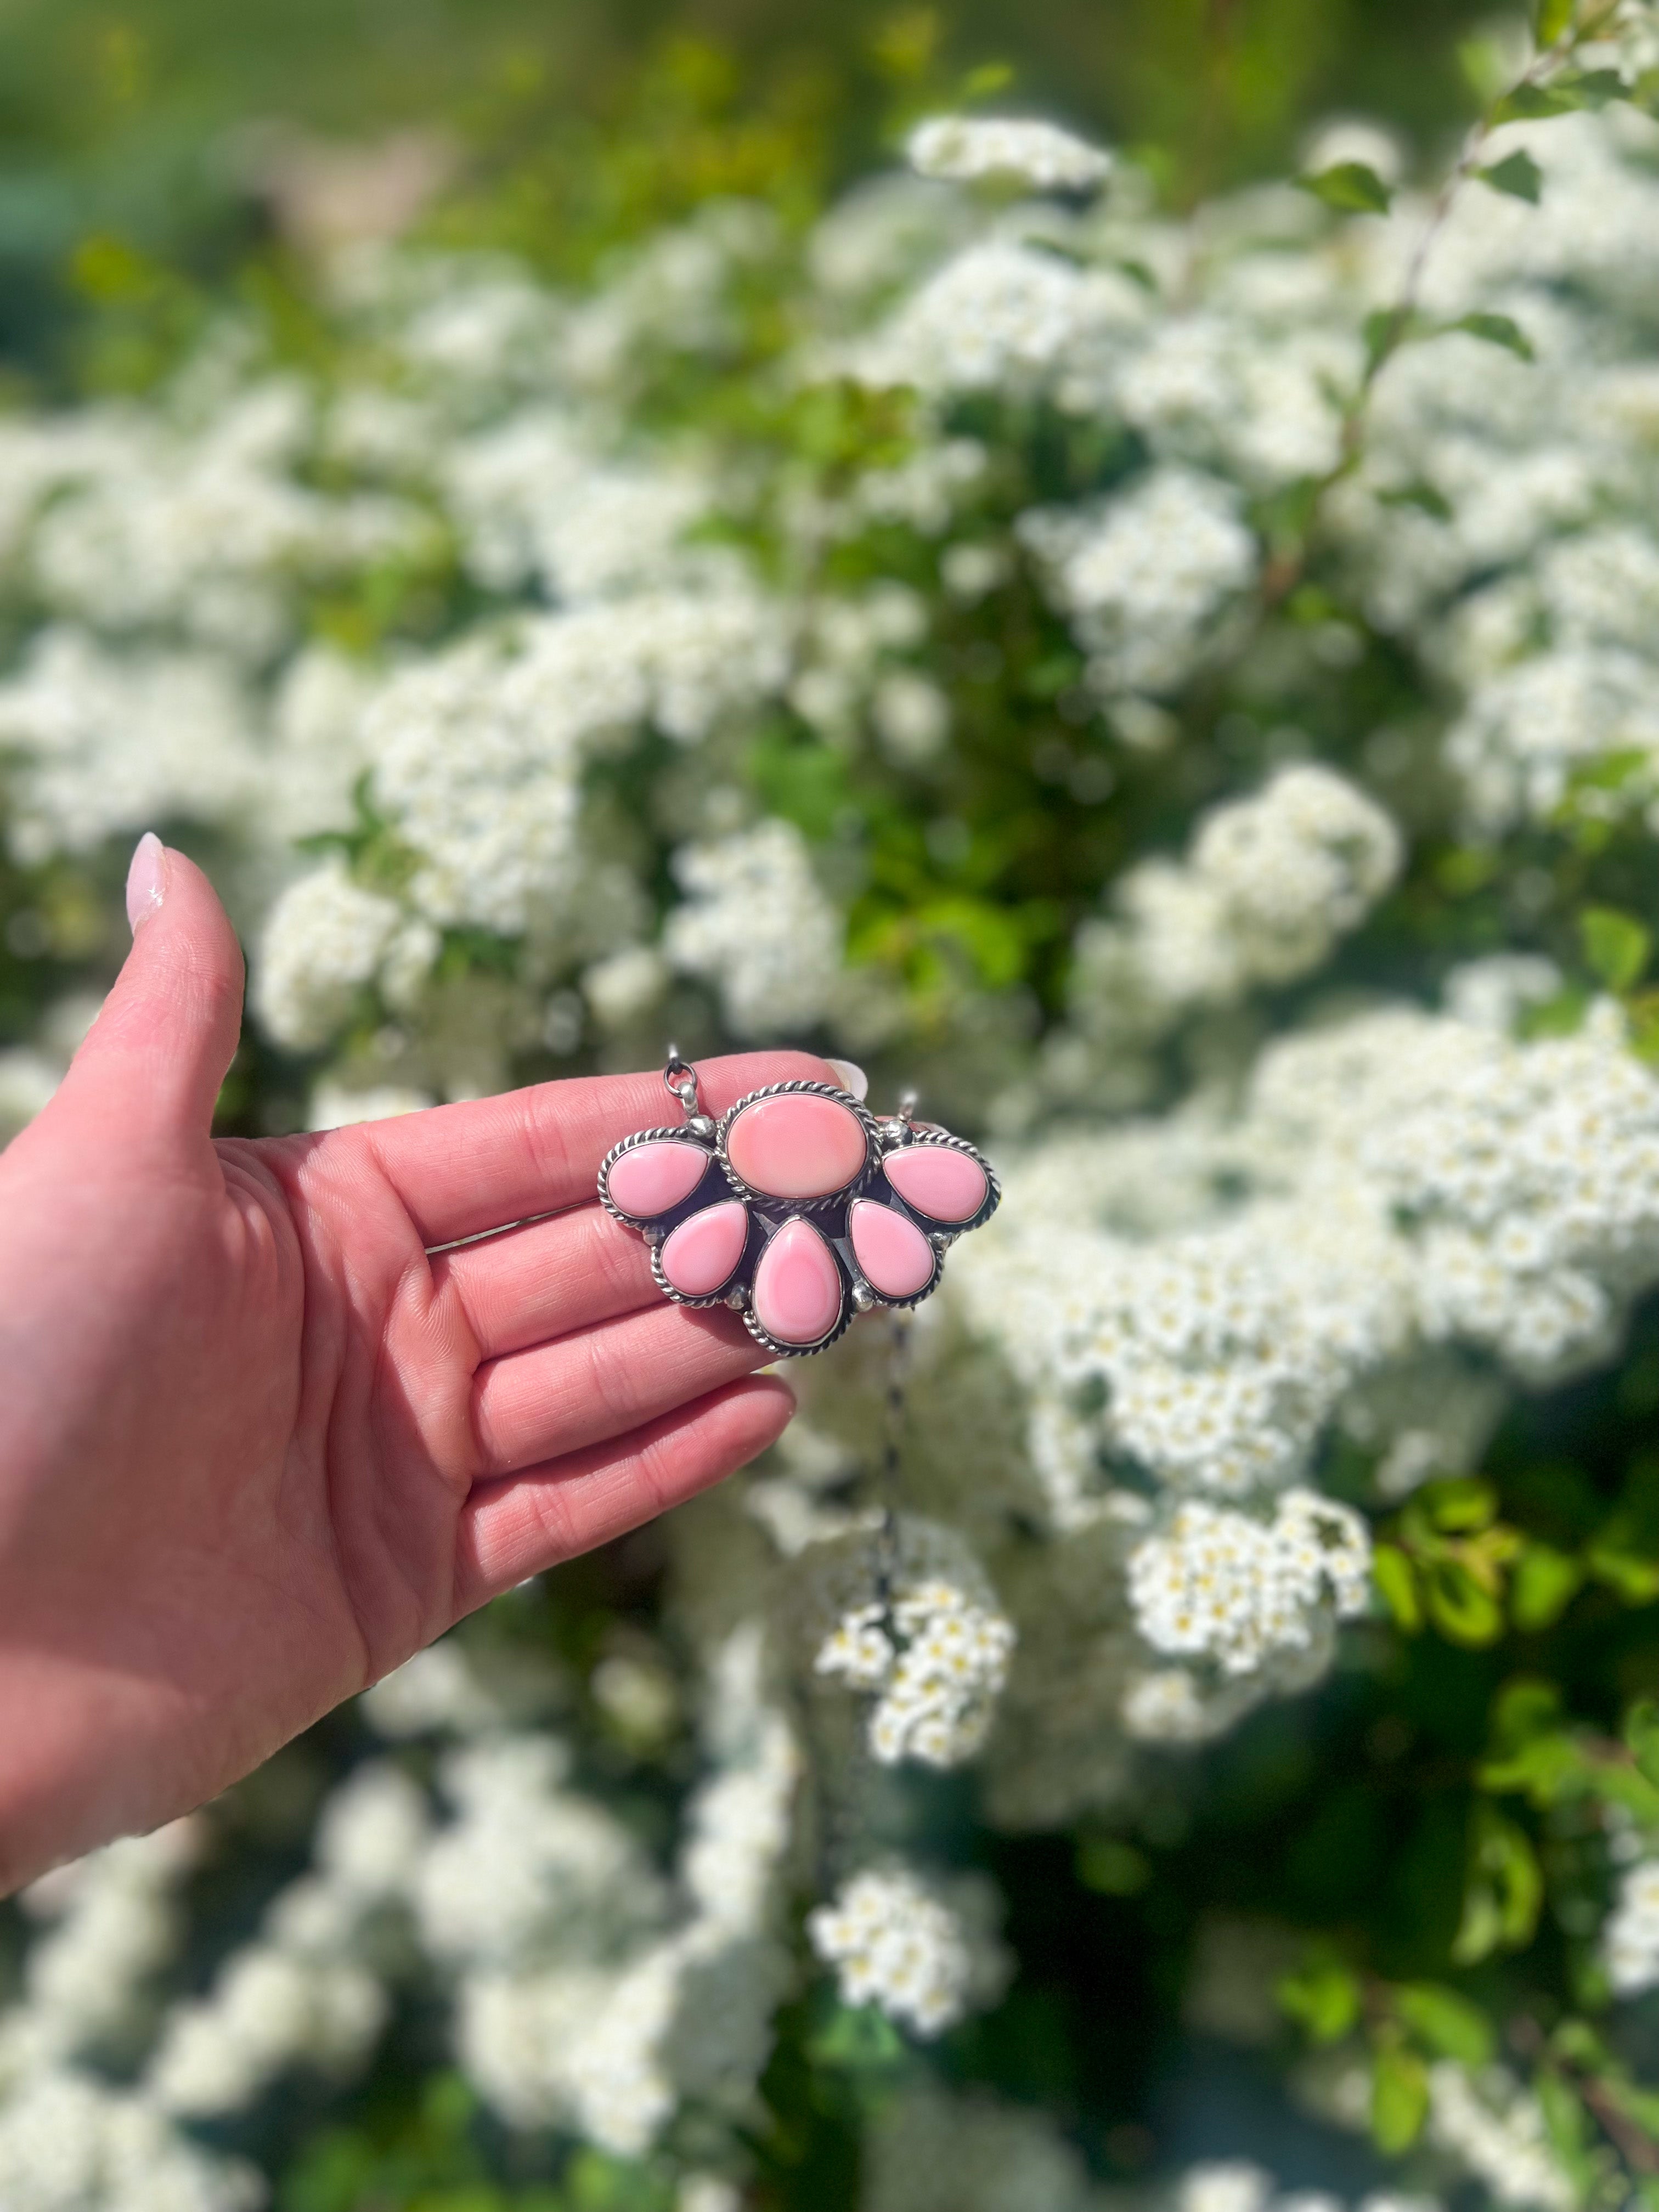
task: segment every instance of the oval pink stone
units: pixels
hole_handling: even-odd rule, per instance
[[[900,1299],[914,1297],[926,1286],[933,1273],[935,1254],[928,1241],[912,1222],[890,1206],[869,1200],[855,1200],[849,1212],[849,1240],[860,1269],[872,1287],[885,1297]]]
[[[944,1222],[963,1222],[981,1209],[989,1194],[985,1170],[969,1156],[946,1146],[923,1144],[909,1146],[886,1155],[882,1164],[889,1182],[908,1203],[929,1218]]]
[[[660,1247],[659,1260],[663,1273],[673,1287],[691,1298],[710,1296],[720,1290],[734,1273],[743,1255],[748,1231],[748,1214],[742,1202],[733,1199],[696,1212],[673,1230]]]
[[[701,1147],[682,1141],[665,1138],[630,1148],[612,1164],[606,1180],[611,1201],[624,1212],[642,1219],[668,1211],[688,1197],[699,1183],[709,1164],[710,1155]]]
[[[807,1093],[787,1093],[761,1100],[744,1109],[731,1124],[726,1140],[727,1155],[737,1175],[752,1188],[776,1197],[799,1199],[822,1198],[842,1189],[863,1170],[868,1150],[864,1126],[848,1107],[830,1097]]]
[[[769,1335],[784,1344],[802,1346],[816,1343],[830,1334],[841,1316],[842,1280],[827,1242],[810,1223],[798,1219],[788,1223],[772,1238],[761,1256],[754,1278],[752,1304],[755,1317]]]

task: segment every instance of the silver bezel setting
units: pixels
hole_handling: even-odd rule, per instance
[[[743,1096],[720,1118],[715,1134],[715,1153],[730,1183],[740,1197],[763,1206],[786,1206],[805,1213],[838,1203],[860,1186],[880,1157],[880,1140],[876,1120],[863,1104],[836,1085],[808,1079],[794,1079],[765,1086]],[[834,1190],[811,1198],[794,1198],[749,1185],[732,1166],[728,1152],[729,1132],[738,1115],[763,1100],[784,1095],[807,1095],[824,1097],[849,1112],[860,1124],[866,1139],[866,1158],[859,1170]]]
[[[943,1235],[949,1242],[984,1224],[996,1211],[1001,1200],[1000,1185],[993,1167],[978,1148],[964,1139],[936,1128],[913,1127],[907,1139],[899,1144],[884,1146],[875,1164],[888,1190],[931,1241]],[[891,1156],[926,1147],[949,1149],[969,1156],[980,1168],[987,1178],[987,1196],[975,1213],[958,1222],[949,1222],[927,1213],[912,1201],[884,1174],[885,1163]]]
[[[670,1140],[702,1153],[708,1163],[714,1163],[717,1155],[708,1143],[691,1134],[684,1125],[675,1128],[654,1127],[634,1133],[620,1140],[604,1158],[598,1172],[598,1196],[605,1211],[624,1226],[643,1232],[649,1224],[663,1218],[660,1214],[641,1216],[629,1213],[614,1202],[610,1194],[610,1173],[616,1162],[629,1151],[649,1143]],[[686,1203],[700,1186],[696,1184],[679,1204]]]
[[[823,1240],[843,1288],[838,1320],[822,1339],[807,1345],[789,1344],[775,1337],[758,1322],[753,1312],[753,1277],[742,1318],[751,1336],[776,1358],[807,1358],[830,1347],[844,1334],[856,1316],[846,1268],[830,1238],[817,1222],[809,1220],[808,1224]],[[791,1085],[776,1086],[781,1089],[815,1088],[826,1090],[828,1086]],[[764,1245],[756,1263],[756,1273],[766,1250]],[[792,1213],[790,1219],[807,1218],[802,1212]],[[797,1201],[781,1201],[775,1199],[770,1203],[797,1205]],[[781,1234],[787,1220],[772,1233]]]
[[[745,1206],[745,1234],[735,1267],[718,1288],[712,1292],[695,1297],[678,1290],[666,1278],[661,1262],[662,1249],[672,1231],[650,1243],[649,1261],[653,1279],[665,1295],[674,1303],[698,1310],[726,1305],[734,1285],[743,1279],[751,1238],[752,1220]],[[728,1193],[686,1214],[675,1226],[675,1230],[715,1206],[742,1202]]]
[[[846,1244],[855,1283],[862,1285],[873,1302],[872,1310],[913,1310],[933,1293],[942,1279],[945,1247],[908,1209],[889,1204],[884,1199],[869,1194],[867,1190],[854,1192],[847,1201]],[[882,1207],[886,1211],[901,1213],[901,1218],[910,1221],[931,1248],[933,1266],[927,1284],[907,1297],[893,1297],[878,1289],[865,1274],[858,1261],[852,1237],[852,1211],[854,1205],[862,1202]],[[895,1198],[899,1194],[888,1184]]]

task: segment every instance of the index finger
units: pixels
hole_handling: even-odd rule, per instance
[[[620,1138],[647,1127],[678,1127],[685,1117],[658,1071],[630,1074],[568,1079],[334,1132],[326,1141],[360,1146],[392,1184],[429,1249],[595,1199],[599,1164]],[[805,1053],[775,1051],[727,1056],[696,1063],[704,1109],[717,1116],[750,1090],[785,1080],[838,1081],[827,1062]]]

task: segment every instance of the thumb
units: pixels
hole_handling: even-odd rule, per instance
[[[217,1095],[239,1042],[245,968],[236,936],[209,878],[190,860],[147,832],[133,855],[125,892],[134,943],[121,971],[53,1103],[54,1107],[104,1125],[99,1133],[111,1142],[139,1134],[165,1142],[207,1137]]]

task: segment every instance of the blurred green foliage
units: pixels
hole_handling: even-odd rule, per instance
[[[462,183],[445,220],[451,234],[496,239],[565,266],[714,192],[755,192],[801,210],[826,186],[865,169],[913,114],[939,101],[1002,89],[1136,149],[1178,202],[1282,164],[1309,119],[1340,109],[1385,115],[1423,146],[1437,144],[1467,112],[1456,33],[1484,13],[1478,0],[960,0],[951,7],[723,0],[258,0],[228,11],[202,0],[12,0],[0,13],[0,362],[35,379],[63,377],[87,303],[171,290],[170,312],[186,313],[188,281],[221,283],[265,243],[269,215],[253,185],[261,125],[291,124],[337,141],[362,142],[412,125],[444,126],[462,152]]]

